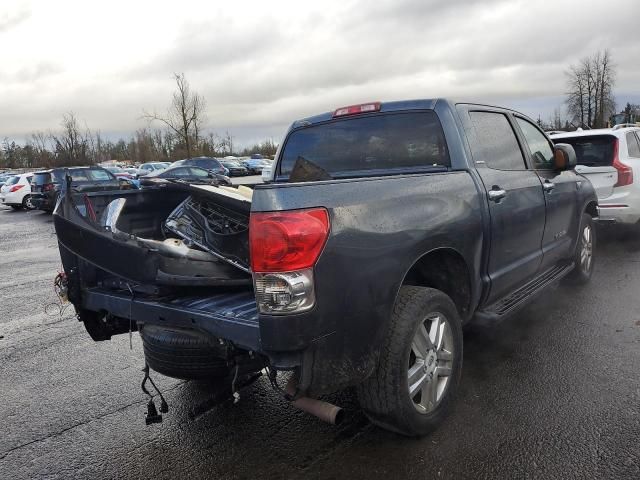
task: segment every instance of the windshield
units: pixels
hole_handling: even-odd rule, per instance
[[[280,169],[280,175],[289,176],[289,181],[304,181],[325,179],[343,176],[355,176],[366,173],[373,174],[391,173],[395,170],[440,168],[451,166],[443,132],[438,119],[434,112],[420,112],[386,114],[352,118],[321,124],[296,130],[291,133],[284,147]]]
[[[553,138],[554,143],[566,143],[572,145],[575,151],[578,165],[594,167],[605,166],[611,166],[613,162],[614,143],[617,137],[610,135],[593,135],[591,136],[581,136],[565,138]]]

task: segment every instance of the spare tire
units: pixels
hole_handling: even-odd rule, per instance
[[[146,324],[139,332],[142,339],[145,358],[150,368],[163,375],[175,378],[189,380],[229,376],[230,369],[219,346],[211,344],[210,338],[194,330],[174,330]]]

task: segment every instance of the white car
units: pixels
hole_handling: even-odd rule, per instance
[[[596,190],[599,206],[599,217],[600,221],[633,224],[640,222],[640,127],[620,125],[612,128],[575,131],[549,135],[554,143],[567,143],[573,146],[577,157],[577,165],[575,171],[588,178]]]
[[[31,180],[33,176],[33,173],[23,173],[10,178],[0,189],[0,204],[10,206],[15,209],[20,209],[22,208],[31,210],[35,208],[31,200]]]

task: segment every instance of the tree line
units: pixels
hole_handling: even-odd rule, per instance
[[[99,131],[93,131],[86,125],[82,125],[75,112],[64,113],[58,132],[33,132],[23,144],[5,138],[0,144],[0,168],[46,168],[60,166],[87,165],[113,160],[138,164],[156,161],[172,161],[201,155],[219,157],[230,155],[249,155],[257,153],[267,156],[274,156],[278,145],[271,139],[238,150],[234,144],[234,137],[228,131],[221,135],[211,131],[204,132],[206,102],[203,97],[192,90],[183,73],[173,75],[177,86],[169,108],[163,114],[143,112],[142,117],[149,121],[149,127],[138,129],[129,139],[110,140],[103,137]]]

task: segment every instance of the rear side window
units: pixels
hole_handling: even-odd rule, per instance
[[[572,145],[575,151],[577,159],[577,164],[590,167],[611,166],[613,162],[614,144],[617,139],[611,135],[594,135],[592,136],[582,136],[554,139],[554,143],[566,143]]]
[[[450,160],[442,128],[435,113],[429,111],[378,115],[345,119],[300,129],[291,133],[283,150],[279,174],[289,176],[290,181],[316,180],[358,175],[386,173],[394,169],[426,169],[450,167]]]
[[[640,145],[638,144],[638,140],[634,132],[628,132],[626,135],[628,154],[631,157],[640,158]]]
[[[88,176],[90,180],[95,181],[109,181],[113,179],[111,175],[105,170],[97,169],[91,169],[86,171]]]
[[[15,176],[13,177],[12,177],[8,180],[7,180],[6,184],[9,185],[14,185],[18,183],[20,179],[20,177],[19,176]]]
[[[526,164],[514,132],[506,116],[502,113],[474,111],[470,115],[478,141],[478,145],[471,145],[475,160],[484,161],[489,168],[500,170],[526,170]]]

